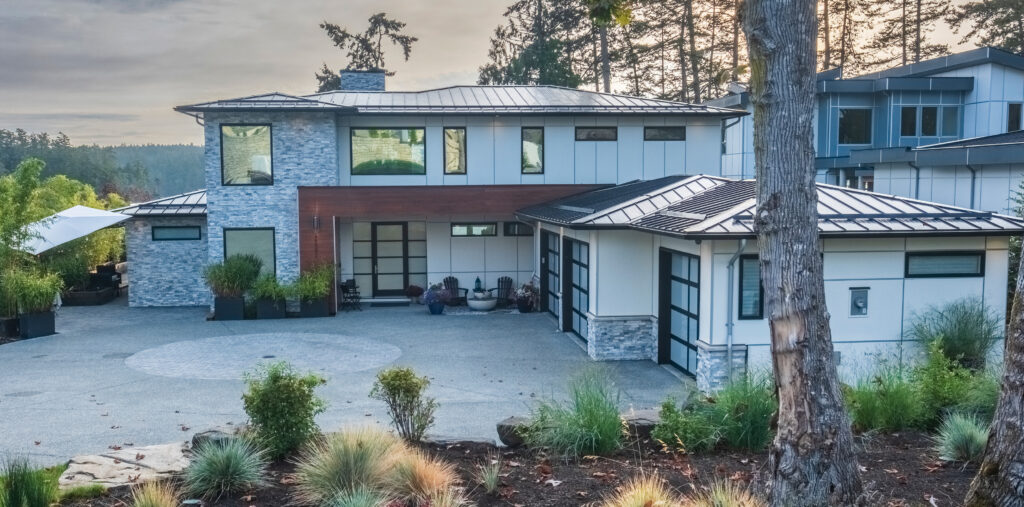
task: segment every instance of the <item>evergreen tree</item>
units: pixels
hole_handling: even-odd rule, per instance
[[[1020,0],[974,0],[953,8],[946,20],[958,34],[962,28],[966,29],[962,42],[976,40],[980,46],[995,46],[1014,53],[1024,55],[1024,3]]]
[[[860,43],[869,20],[876,10],[869,0],[822,0],[820,21],[821,25],[820,33],[819,58],[822,63],[821,69],[826,70],[837,67],[842,67],[845,75],[854,75],[866,65],[865,55],[860,49]]]
[[[881,26],[866,46],[877,57],[872,61],[866,63],[877,66],[905,65],[947,54],[949,50],[948,44],[934,42],[931,37],[937,23],[945,18],[950,9],[949,0],[873,0],[875,20],[881,16]]]
[[[591,20],[597,28],[598,32],[600,47],[601,79],[603,91],[607,93],[611,91],[611,58],[609,50],[609,32],[615,25],[624,26],[630,22],[632,12],[626,0],[584,0]]]
[[[388,42],[401,48],[406,62],[410,57],[412,46],[419,38],[403,34],[406,23],[388,17],[384,12],[375,14],[368,19],[368,28],[362,33],[354,33],[335,24],[324,21],[320,26],[335,46],[347,52],[348,61],[347,68],[352,70],[383,71],[389,76],[395,75],[395,71],[388,71],[385,64],[384,43]],[[319,92],[337,90],[334,79],[328,76],[333,75],[326,63],[316,75]]]

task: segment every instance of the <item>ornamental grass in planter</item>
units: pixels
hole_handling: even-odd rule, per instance
[[[63,286],[60,277],[53,273],[43,273],[27,271],[15,271],[7,274],[6,279],[9,286],[13,291],[17,304],[19,321],[19,331],[21,338],[30,338],[55,334],[55,316],[53,310],[54,299]]]
[[[19,336],[19,323],[17,313],[17,300],[13,285],[10,278],[12,272],[5,272],[0,277],[0,337],[14,338]]]
[[[333,268],[329,265],[322,265],[301,273],[291,289],[300,302],[300,317],[329,317],[329,306],[327,300],[334,278]]]
[[[254,255],[234,255],[227,258],[224,262],[208,265],[204,271],[204,277],[205,281],[215,295],[215,320],[242,320],[244,316],[244,295],[253,285],[257,279],[262,268],[262,261]]]
[[[286,299],[288,295],[288,289],[279,283],[274,275],[269,273],[260,277],[255,283],[250,291],[250,296],[255,300],[256,306],[256,315],[257,319],[278,319],[286,317]]]

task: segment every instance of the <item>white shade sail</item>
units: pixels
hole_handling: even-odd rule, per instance
[[[26,242],[23,250],[32,254],[37,255],[60,245],[131,218],[128,215],[78,205],[29,225],[30,238]]]

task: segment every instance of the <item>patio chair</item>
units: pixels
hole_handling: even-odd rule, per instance
[[[453,306],[461,305],[465,305],[468,293],[468,289],[459,287],[459,282],[457,278],[452,276],[447,276],[443,281],[444,286],[451,296],[449,304]]]
[[[346,310],[362,310],[361,305],[361,295],[354,279],[349,279],[340,284],[339,290],[341,297],[341,309]]]
[[[511,301],[513,293],[514,282],[511,277],[503,276],[498,279],[497,288],[489,289],[497,300],[497,303],[502,306],[507,306]]]

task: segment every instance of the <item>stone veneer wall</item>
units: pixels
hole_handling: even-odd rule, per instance
[[[589,315],[588,320],[587,346],[590,357],[597,360],[652,360],[657,361],[657,338],[656,323],[651,316],[601,317]]]
[[[702,393],[714,393],[729,383],[728,348],[724,345],[711,345],[698,340],[698,362],[696,375],[697,387]],[[747,371],[747,345],[734,344],[732,350],[732,379],[740,379]]]
[[[133,218],[126,223],[126,243],[128,266],[129,306],[201,306],[211,304],[212,297],[201,276],[207,257],[207,231],[205,217],[182,217],[178,218]],[[201,226],[201,240],[152,241],[151,230],[152,225],[163,226]]]
[[[287,112],[271,113],[209,113],[205,115],[205,145],[204,160],[207,188],[209,237],[208,262],[219,262],[223,260],[223,228],[275,228],[276,272],[281,283],[292,282],[299,274],[297,186],[330,186],[338,184],[337,133],[334,113],[306,112]],[[225,186],[221,184],[220,123],[271,123],[273,185],[261,186]]]

